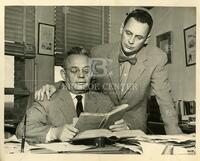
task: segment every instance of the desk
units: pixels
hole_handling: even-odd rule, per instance
[[[126,148],[118,147],[110,145],[106,145],[105,147],[101,148],[93,148],[81,151],[76,151],[68,152],[70,151],[58,152],[47,149],[43,148],[45,149],[39,149],[31,150],[31,153],[36,154],[68,154],[75,153],[79,154],[79,153],[83,154],[81,153],[94,154],[139,154],[137,153],[132,151]]]
[[[75,145],[65,142],[61,142],[49,143],[45,144],[29,145],[25,146],[25,153],[42,154],[56,154],[65,153],[67,154],[72,153],[76,153],[99,154],[145,154],[154,155],[167,154],[163,152],[166,146],[170,145],[173,149],[171,149],[171,151],[175,152],[171,154],[195,154],[196,150],[195,145],[196,143],[195,134],[189,134],[191,135],[186,134],[188,135],[147,135],[137,136],[130,138],[126,139],[126,142],[116,142],[113,144],[106,144],[105,147],[101,148],[96,148],[95,146],[89,145]],[[21,148],[21,144],[19,139],[18,141],[15,135],[13,138],[9,138],[5,144],[6,153],[9,154],[13,154],[20,153]],[[192,153],[187,153],[190,152]]]

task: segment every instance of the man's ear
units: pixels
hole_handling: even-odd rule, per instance
[[[64,69],[61,69],[60,72],[61,76],[63,80],[66,80],[66,76],[65,78],[66,73]]]
[[[148,34],[148,35],[144,43],[146,45],[147,45],[150,39],[151,35],[152,34]]]
[[[124,27],[124,23],[122,23],[120,27],[120,34],[122,34]]]

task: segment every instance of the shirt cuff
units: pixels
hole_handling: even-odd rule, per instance
[[[46,136],[46,138],[45,142],[47,143],[54,140],[58,139],[57,135],[58,133],[58,128],[51,127],[48,132]]]

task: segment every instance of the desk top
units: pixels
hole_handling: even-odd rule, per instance
[[[168,154],[166,153],[175,154],[195,154],[196,150],[196,143],[195,134],[188,135],[152,135],[136,136],[132,138],[127,138],[128,142],[116,142],[110,145],[105,145],[105,147],[96,147],[92,145],[75,145],[65,142],[50,143],[33,145],[25,144],[25,153],[42,154],[47,154],[70,153],[78,153],[101,154],[148,154],[152,155],[159,154]],[[20,153],[21,147],[21,141],[16,139],[16,135],[15,137],[11,138],[5,140],[5,149],[7,154],[11,154]]]
[[[58,152],[51,150],[43,148],[45,149],[37,149],[31,150],[31,153],[36,154],[66,154],[73,153],[80,154],[84,153],[91,154],[139,154],[136,152],[134,152],[129,149],[121,147],[111,146],[112,145],[107,145],[104,147],[98,148],[94,148],[88,149],[81,151],[66,151]]]

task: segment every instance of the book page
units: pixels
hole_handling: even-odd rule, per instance
[[[109,137],[113,136],[113,133],[110,131],[106,129],[96,129],[94,130],[88,130],[81,133],[77,134],[73,140],[86,139],[90,138],[105,137]]]
[[[123,117],[124,113],[129,107],[129,105],[127,104],[123,104],[119,106],[118,106],[113,110],[107,114],[107,117],[104,124],[100,127],[102,128],[106,128],[106,129],[110,127],[108,126],[115,124],[113,123],[119,120]]]
[[[114,122],[121,119],[124,113],[128,107],[128,104],[124,104],[119,106],[118,106],[113,110],[110,112],[105,114],[103,113],[82,113],[78,119],[77,124],[76,122],[75,128],[79,129],[79,132],[84,132],[82,131],[94,129],[103,128],[107,129],[110,125],[114,124]]]
[[[91,114],[93,113],[87,114],[89,113],[85,114],[83,114],[85,113],[81,114],[75,126],[75,128],[76,128],[80,131],[78,132],[82,132],[86,130],[95,129],[99,128],[102,122],[103,120],[104,122],[105,116],[106,115],[98,114],[100,115],[96,114]]]
[[[123,130],[115,132],[109,131],[111,130],[103,129],[96,129],[94,130],[88,130],[80,133],[75,136],[74,140],[83,139],[93,138],[104,137],[108,138],[112,137],[123,138],[127,138],[139,136],[143,136],[146,134],[140,130]]]
[[[146,135],[143,131],[139,130],[120,130],[122,131],[113,132],[113,135],[119,138],[127,138],[131,137],[142,136]]]

